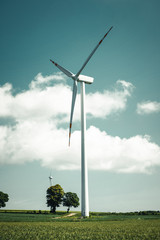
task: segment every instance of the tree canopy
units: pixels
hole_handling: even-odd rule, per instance
[[[0,208],[3,207],[7,206],[6,205],[6,202],[8,202],[9,198],[8,194],[4,193],[0,191]]]
[[[79,205],[79,199],[76,193],[68,192],[64,194],[63,201],[63,206],[64,206],[68,207],[67,212],[69,212],[70,208],[73,207],[78,207]]]
[[[56,186],[52,186],[47,189],[47,196],[46,194],[47,202],[47,206],[51,208],[51,212],[55,213],[56,211],[56,207],[59,207],[63,200],[64,192],[63,188],[58,184],[54,185]]]

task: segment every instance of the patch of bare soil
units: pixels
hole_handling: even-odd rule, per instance
[[[62,217],[56,217],[52,219],[57,219],[61,218],[70,217],[76,215],[78,213],[69,213],[69,214]]]

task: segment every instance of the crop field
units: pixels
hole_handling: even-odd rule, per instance
[[[104,239],[111,240],[123,240],[127,239],[132,240],[160,240],[160,218],[139,218],[133,216],[122,218],[122,215],[117,218],[107,217],[106,215],[102,216],[92,216],[88,219],[81,219],[79,214],[73,217],[62,217],[61,218],[62,214],[53,216],[52,214],[32,214],[28,214],[28,219],[26,214],[21,214],[20,218],[20,213],[12,215],[12,219],[10,222],[11,216],[9,213],[0,213],[0,240],[13,240],[22,239],[20,240],[28,239],[26,240],[35,239],[33,240],[39,239],[50,240],[48,239],[61,240],[65,239],[68,240],[74,239],[77,240],[83,240],[87,239],[94,240],[100,240]],[[60,216],[60,218],[56,217]]]

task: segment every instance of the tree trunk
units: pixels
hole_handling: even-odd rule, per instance
[[[56,207],[54,206],[51,207],[51,212],[54,213],[56,213]]]

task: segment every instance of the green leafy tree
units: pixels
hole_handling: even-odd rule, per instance
[[[79,199],[76,193],[68,192],[64,194],[63,201],[63,206],[64,206],[68,207],[67,212],[69,212],[70,208],[73,207],[78,207],[79,205]]]
[[[8,194],[4,193],[0,191],[0,208],[3,207],[4,207],[7,205],[4,203],[8,202],[9,198]]]
[[[54,185],[56,186],[52,186],[47,189],[47,196],[46,194],[47,202],[47,206],[51,208],[51,212],[54,213],[56,212],[56,207],[59,207],[63,200],[64,192],[63,188],[58,184]]]

